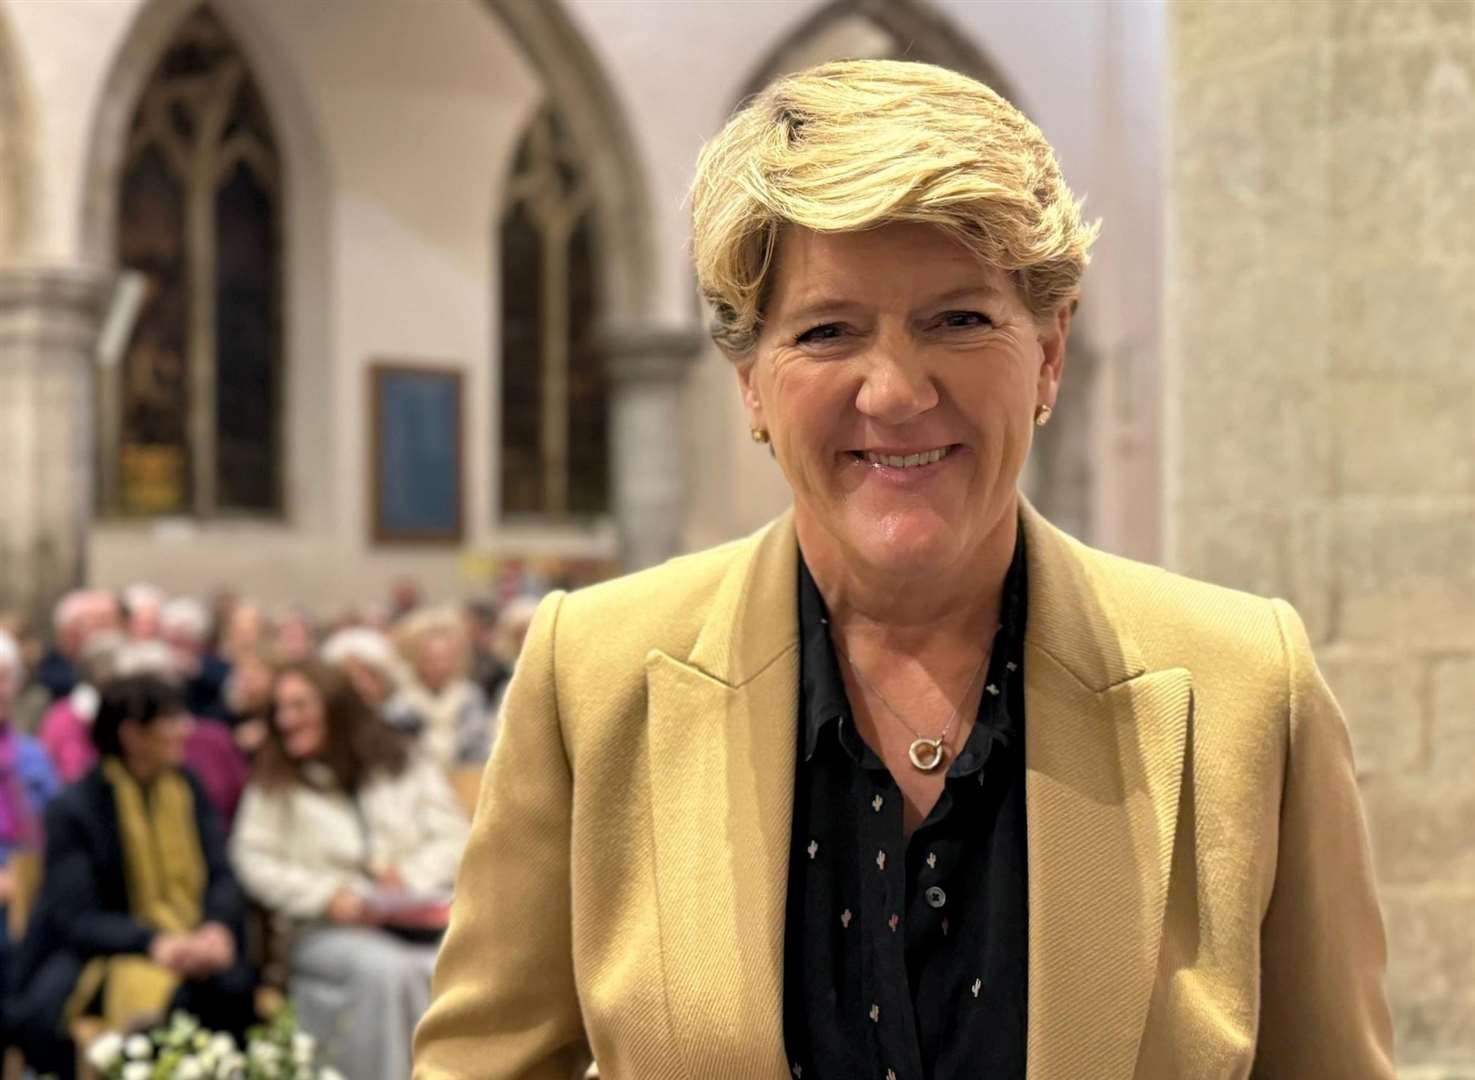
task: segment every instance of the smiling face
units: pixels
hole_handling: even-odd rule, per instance
[[[326,706],[321,693],[309,679],[296,671],[289,671],[279,676],[274,689],[275,706],[274,720],[286,754],[295,761],[313,757],[321,752],[327,742],[327,721]]]
[[[895,222],[869,231],[825,234],[790,228],[780,242],[758,345],[738,365],[739,380],[752,425],[769,431],[777,460],[794,493],[796,525],[808,559],[834,554],[854,571],[912,580],[978,562],[996,537],[1014,535],[1008,525],[1016,508],[1016,484],[1031,444],[1036,408],[1055,403],[1070,319],[1067,306],[1044,326],[1031,315],[1005,272],[984,265],[956,240],[932,226]]]

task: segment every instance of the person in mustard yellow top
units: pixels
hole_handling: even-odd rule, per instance
[[[793,510],[750,538],[541,604],[506,698],[415,1054],[417,1080],[567,1080],[595,1061],[604,1080],[1105,1080],[1243,1077],[1393,1077],[1391,1023],[1382,985],[1386,948],[1345,726],[1294,609],[1091,550],[1048,524],[1017,491],[1034,433],[1056,410],[1073,311],[1094,236],[1040,131],[987,87],[949,71],[915,63],[854,60],[780,79],[741,110],[702,152],[692,195],[694,263],[759,447],[770,449],[793,491]]]

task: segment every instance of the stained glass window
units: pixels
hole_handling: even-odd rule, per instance
[[[594,232],[588,191],[574,150],[555,113],[544,109],[531,123],[518,150],[501,225],[501,504],[504,515],[532,515],[551,519],[598,516],[609,509],[608,392],[603,363],[594,336],[599,314]]]
[[[116,378],[117,417],[104,427],[111,435],[100,452],[116,456],[116,468],[102,470],[111,480],[102,493],[105,509],[126,514],[275,513],[282,509],[281,451],[282,371],[280,163],[268,115],[243,58],[218,18],[202,7],[183,22],[142,93],[129,137],[119,199],[118,248],[119,265],[142,273],[146,280],[144,303]]]

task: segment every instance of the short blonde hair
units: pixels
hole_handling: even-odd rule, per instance
[[[1080,204],[1065,184],[1052,149],[1035,124],[986,85],[941,67],[906,61],[859,60],[828,63],[778,80],[757,95],[702,149],[692,190],[693,256],[701,289],[714,308],[713,337],[731,357],[747,354],[757,340],[778,240],[785,225],[825,232],[859,231],[893,222],[927,223],[946,229],[990,264],[1011,273],[1023,299],[1036,318],[1046,319],[1062,304],[1074,301],[1099,226],[1082,222]]]

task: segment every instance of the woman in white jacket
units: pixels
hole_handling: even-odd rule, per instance
[[[339,672],[311,661],[284,667],[274,679],[269,738],[259,754],[237,818],[231,851],[237,874],[254,900],[294,921],[289,994],[304,1028],[318,1037],[330,1062],[354,1080],[403,1080],[410,1075],[410,1036],[428,1001],[433,958],[449,911],[450,890],[467,833],[467,820],[440,768],[412,752],[404,737],[383,724]]]

